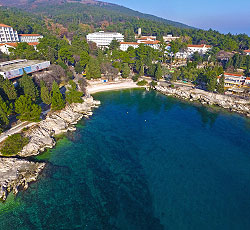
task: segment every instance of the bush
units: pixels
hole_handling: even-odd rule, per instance
[[[132,78],[133,81],[136,82],[138,81],[139,77],[138,75],[134,75]]]
[[[157,82],[156,81],[152,81],[151,84],[152,88],[153,87],[157,86]]]
[[[2,155],[7,156],[17,155],[23,148],[24,146],[28,144],[30,138],[24,137],[20,134],[15,134],[11,136],[10,136],[5,140],[2,149],[1,147],[1,151]]]
[[[136,84],[139,86],[143,86],[147,85],[148,82],[145,80],[141,80],[143,81],[140,81]]]

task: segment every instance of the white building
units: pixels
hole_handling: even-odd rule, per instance
[[[250,55],[250,50],[244,50],[244,52],[246,55]]]
[[[166,36],[163,36],[163,40],[166,42],[170,42],[178,39],[181,37],[175,37],[171,34],[170,34]]]
[[[9,55],[10,53],[9,49],[12,48],[16,48],[17,44],[18,43],[0,43],[0,51],[5,54]]]
[[[135,49],[139,47],[139,44],[135,42],[120,42],[120,49],[123,51],[128,51],[126,50],[130,47],[133,47]]]
[[[113,32],[109,32],[99,31],[100,32],[92,33],[87,35],[87,40],[88,42],[92,42],[96,43],[97,47],[108,47],[113,40],[117,40],[119,42],[123,42],[124,40],[124,36],[120,33]]]
[[[249,87],[250,87],[250,77],[246,77],[245,81],[245,85]]]
[[[246,77],[242,74],[228,73],[224,73],[224,77],[225,77],[224,83],[226,88],[238,87],[242,87],[245,83],[246,85]],[[220,75],[218,78],[218,82],[221,77]]]
[[[29,43],[38,42],[40,41],[38,40],[43,38],[43,36],[39,34],[19,34],[19,38],[20,42],[25,42]]]
[[[140,43],[150,47],[154,49],[159,49],[160,47],[160,41],[154,40],[156,41],[141,41]]]
[[[17,32],[16,31],[15,32],[13,28],[9,26],[4,24],[0,24],[0,43],[7,43],[18,42],[19,40]]]
[[[213,46],[202,44],[200,45],[188,45],[187,48],[187,52],[192,55],[193,54],[196,52],[197,52],[202,55],[206,54],[212,47]]]

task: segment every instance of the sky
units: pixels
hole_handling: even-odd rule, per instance
[[[250,35],[250,0],[102,0],[104,1],[121,5],[141,12],[150,14],[162,17],[171,20],[181,22],[188,25],[203,29],[207,29],[211,28],[219,31],[223,33],[227,33],[229,32],[234,34],[245,33]]]

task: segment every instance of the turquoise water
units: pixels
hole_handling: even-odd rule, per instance
[[[93,118],[79,122],[77,131],[60,140],[56,148],[47,152],[37,158],[48,162],[47,166],[37,183],[33,183],[27,191],[20,192],[16,198],[0,206],[0,229],[13,230],[46,229],[131,230],[160,230],[164,229],[175,230],[230,230],[250,230],[250,121],[237,115],[228,114],[221,111],[214,112],[202,107],[189,104],[152,92],[147,92],[140,90],[127,90],[118,92],[99,93],[94,97],[102,101],[102,106],[95,111]]]

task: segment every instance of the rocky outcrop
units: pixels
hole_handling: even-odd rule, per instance
[[[169,86],[163,86],[159,85],[155,87],[156,90],[166,95],[171,95],[179,98],[184,99],[191,101],[198,101],[203,104],[210,105],[216,105],[234,112],[240,113],[250,117],[250,102],[249,100],[241,99],[238,97],[217,94],[198,89],[190,87],[180,86],[176,86],[173,88]]]
[[[45,166],[45,163],[39,163],[31,162],[26,160],[13,158],[0,158],[0,199],[2,200],[6,200],[7,196],[12,190],[14,194],[17,194],[20,188],[27,189],[28,187],[28,183],[33,182],[31,181],[36,181],[38,176],[41,171]]]
[[[31,127],[26,131],[24,135],[29,138],[29,142],[18,155],[21,157],[25,157],[37,155],[42,152],[47,148],[51,148],[55,146],[56,143],[54,137],[59,134],[69,131],[75,130],[75,124],[84,117],[88,117],[92,115],[92,108],[96,107],[101,104],[99,101],[95,101],[92,97],[85,97],[83,103],[77,103],[66,106],[63,110],[54,112],[50,112],[45,119]],[[0,197],[2,200],[6,199],[9,192],[13,191],[14,195],[18,193],[19,188],[28,189],[28,183],[36,180],[41,170],[45,167],[45,163],[38,163],[30,161],[24,159],[10,158],[0,158]]]
[[[47,115],[46,119],[40,122],[34,126],[29,129],[25,134],[30,140],[29,142],[23,149],[19,154],[19,156],[24,157],[35,155],[37,155],[42,152],[47,148],[51,148],[55,146],[56,143],[53,136],[64,133],[68,131],[75,131],[75,124],[84,117],[88,117],[88,116],[92,115],[92,108],[98,106],[101,102],[94,101],[92,97],[88,98],[84,98],[84,103],[77,103],[66,106],[63,110],[59,111],[53,112]]]

